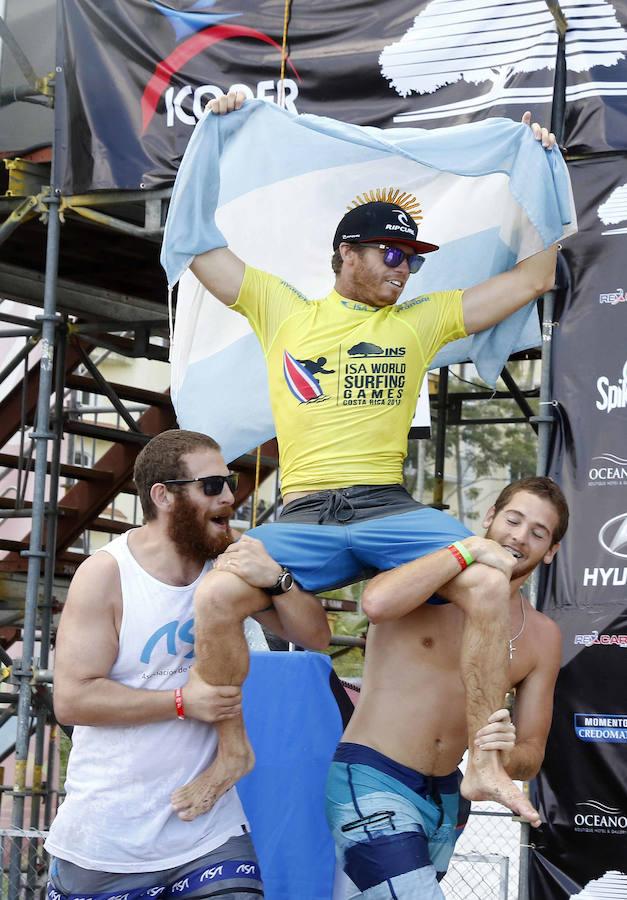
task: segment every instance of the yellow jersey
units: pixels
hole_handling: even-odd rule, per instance
[[[402,484],[402,469],[407,450],[407,438],[422,381],[433,355],[446,343],[465,336],[462,311],[462,290],[424,294],[400,304],[379,309],[343,297],[334,290],[321,300],[309,300],[280,278],[247,266],[237,301],[231,308],[246,317],[261,343],[268,369],[270,398],[278,439],[283,493],[341,488],[361,484]]]

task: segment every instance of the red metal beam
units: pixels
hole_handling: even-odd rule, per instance
[[[60,500],[59,507],[75,507],[80,512],[71,519],[59,518],[57,529],[56,553],[67,549],[88,528],[91,521],[99,517],[102,512],[121,491],[132,475],[135,460],[141,449],[140,444],[125,444],[119,443],[111,446],[94,465],[94,469],[113,473],[109,482],[78,482]],[[142,432],[148,435],[155,435],[168,429],[177,427],[174,409],[170,406],[165,408],[150,407],[137,421]]]
[[[21,421],[22,383],[20,380],[0,403],[0,448],[4,446],[16,433],[20,427]],[[29,370],[26,394],[26,422],[32,422],[36,411],[39,385],[39,377],[40,365],[39,361]],[[69,341],[66,353],[65,370],[66,374],[70,373],[82,362],[79,354]]]

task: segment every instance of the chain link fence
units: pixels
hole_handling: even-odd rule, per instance
[[[49,858],[42,847],[48,832],[30,829],[6,828],[0,830],[0,854],[2,861],[0,872],[0,898],[15,900],[45,900]]]
[[[512,820],[511,814],[504,812],[502,807],[493,803],[473,803],[472,811],[467,825],[456,846],[456,851],[442,885],[446,900],[514,900],[518,897],[519,883],[520,823]]]
[[[447,900],[517,900],[518,889],[520,825],[495,804],[481,803],[474,805],[467,827],[459,841],[446,877],[441,884]],[[43,847],[47,832],[30,829],[0,828],[0,851],[2,862],[0,873],[0,900],[45,900],[48,859]]]

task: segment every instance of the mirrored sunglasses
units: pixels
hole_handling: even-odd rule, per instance
[[[378,249],[383,252],[383,261],[385,265],[391,268],[396,268],[406,259],[410,274],[416,274],[421,268],[425,261],[425,257],[418,254],[413,254],[407,253],[399,248],[383,244],[364,244]]]
[[[212,475],[191,479],[174,479],[161,482],[166,485],[171,484],[188,484],[197,482],[201,483],[203,491],[206,496],[219,496],[222,492],[226,483],[231,493],[235,494],[239,478],[239,473],[232,472],[227,475]]]

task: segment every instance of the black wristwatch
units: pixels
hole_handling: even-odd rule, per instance
[[[271,596],[281,595],[287,593],[293,587],[294,579],[290,571],[286,568],[282,567],[279,577],[276,583],[272,586],[264,588],[264,591]]]

